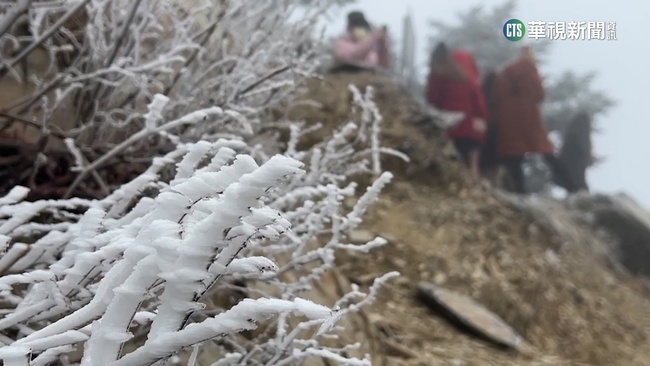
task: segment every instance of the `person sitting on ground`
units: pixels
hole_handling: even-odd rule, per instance
[[[441,41],[432,53],[430,64],[430,69],[426,89],[427,102],[439,109],[464,113],[464,117],[459,124],[449,130],[448,134],[466,164],[470,169],[474,179],[479,179],[479,152],[485,136],[487,114],[482,94],[478,83],[474,82],[465,70],[457,64],[446,45]]]
[[[391,63],[388,43],[388,36],[386,27],[374,30],[366,19],[364,14],[359,11],[353,11],[348,14],[347,29],[345,33],[335,41],[333,49],[333,57],[335,64],[340,65],[348,64],[379,67],[389,69]]]

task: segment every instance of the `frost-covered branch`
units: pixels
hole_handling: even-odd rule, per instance
[[[260,165],[247,155],[236,155],[234,148],[245,147],[236,141],[218,140],[179,145],[176,151],[156,160],[150,169],[101,201],[80,200],[20,202],[26,192],[18,188],[2,199],[1,210],[7,217],[0,224],[8,235],[2,237],[5,248],[20,247],[13,236],[34,217],[56,210],[63,222],[37,240],[12,266],[16,269],[28,269],[36,263],[47,264],[46,268],[0,277],[0,298],[14,305],[16,310],[0,321],[0,331],[35,324],[44,324],[15,340],[9,349],[16,352],[27,349],[38,354],[32,363],[40,364],[71,350],[70,346],[80,343],[86,344],[80,365],[102,365],[112,363],[130,365],[148,364],[200,342],[250,328],[252,303],[245,301],[228,311],[195,324],[186,325],[187,314],[202,310],[205,305],[198,303],[210,289],[219,289],[219,280],[229,276],[258,276],[259,281],[271,281],[285,302],[262,301],[269,310],[258,315],[279,313],[278,337],[287,332],[286,301],[303,304],[297,294],[334,266],[334,252],[340,249],[366,251],[386,242],[379,238],[366,245],[355,246],[340,242],[348,230],[359,224],[362,215],[390,176],[387,172],[371,187],[347,216],[338,216],[341,199],[354,193],[354,184],[337,187],[322,169],[322,177],[301,173],[302,162],[288,156],[276,155]],[[324,316],[294,328],[303,331],[315,326],[322,328],[312,343],[302,343],[302,331],[294,332],[277,348],[263,341],[260,356],[267,354],[281,365],[319,355],[335,359],[333,351],[318,347],[318,338],[335,329],[333,320],[355,308],[349,305],[335,312],[319,308]],[[274,272],[284,273],[293,267],[320,260],[324,262],[311,272],[299,276],[296,282],[282,282]],[[133,326],[148,328],[146,342],[132,353],[121,355],[124,345],[133,339]],[[340,147],[354,159],[355,154],[341,143],[329,143],[329,155],[315,154],[325,159],[341,159]],[[307,245],[327,228],[331,222],[332,238],[321,248],[311,248]],[[176,175],[166,183],[155,173],[176,164]],[[145,326],[136,316],[144,307],[156,312]],[[60,213],[80,207],[87,209],[75,222],[66,221],[73,216]],[[156,187],[160,193],[153,199],[139,194],[144,187]],[[234,327],[228,319],[240,312],[234,309],[245,309],[241,325]],[[16,285],[31,285],[21,298],[10,294]],[[311,160],[314,167],[325,168],[335,162]],[[270,251],[271,258],[259,256],[271,248],[269,238],[280,251]],[[290,261],[283,260],[281,253],[294,252]],[[367,364],[367,361],[350,359],[349,364]],[[291,348],[301,352],[298,358]],[[296,226],[289,232],[290,222]]]
[[[298,95],[304,85],[304,80],[320,67],[319,60],[325,49],[319,41],[319,18],[337,2],[333,0],[310,0],[299,3],[294,0],[261,0],[253,3],[227,0],[158,1],[154,0],[63,0],[47,3],[22,1],[11,7],[1,27],[8,32],[0,32],[0,58],[7,60],[0,67],[12,77],[22,79],[18,67],[25,56],[36,48],[45,50],[41,63],[47,65],[47,71],[21,70],[28,76],[23,82],[32,84],[33,94],[19,96],[15,102],[0,107],[7,114],[0,117],[0,124],[33,120],[35,115],[49,122],[48,128],[70,139],[67,145],[78,147],[71,153],[78,159],[77,150],[83,151],[88,161],[64,196],[70,197],[83,187],[87,176],[92,172],[95,181],[108,180],[111,163],[133,157],[152,158],[169,147],[169,138],[192,142],[207,136],[230,134],[246,139],[253,137],[263,126],[262,121],[272,109]],[[168,123],[202,110],[212,117]],[[213,106],[219,106],[225,114],[208,113]],[[20,26],[10,27],[15,20]]]
[[[6,365],[46,365],[54,360],[67,358],[70,365],[147,365],[189,352],[194,360],[200,351],[209,348],[217,365],[299,365],[309,358],[322,358],[349,365],[370,365],[370,356],[352,357],[350,351],[360,351],[360,344],[333,343],[340,333],[337,322],[375,300],[380,286],[396,274],[383,275],[366,293],[355,287],[330,309],[301,298],[336,267],[335,257],[343,251],[367,252],[387,243],[382,237],[360,245],[347,242],[349,231],[357,227],[392,175],[380,172],[382,155],[396,153],[380,145],[381,116],[369,90],[355,94],[362,119],[344,124],[329,139],[299,151],[301,137],[319,126],[303,126],[297,121],[271,121],[271,111],[301,92],[305,78],[315,73],[321,49],[314,36],[318,19],[334,0],[261,0],[254,3],[228,0],[159,1],[89,0],[74,24],[60,25],[60,16],[78,8],[79,2],[59,1],[32,7],[27,15],[32,34],[26,36],[60,57],[51,60],[53,75],[40,77],[34,94],[7,107],[16,114],[40,112],[47,116],[74,106],[74,125],[64,141],[79,171],[67,194],[72,198],[90,173],[106,180],[106,169],[120,161],[143,161],[148,164],[121,182],[112,181],[112,192],[104,197],[25,201],[30,189],[18,186],[0,199],[0,334],[0,357]],[[249,142],[271,123],[288,126],[291,136],[284,149],[280,141],[270,140],[256,146]],[[363,192],[358,192],[357,176],[374,173],[375,181]],[[82,358],[72,359],[76,348],[83,348]],[[350,210],[343,202],[352,199],[358,200]],[[50,33],[55,25],[61,32]]]

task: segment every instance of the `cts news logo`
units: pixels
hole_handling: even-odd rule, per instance
[[[510,19],[504,24],[503,29],[504,36],[510,41],[518,41],[524,38],[526,31],[525,26],[523,22],[517,19]]]

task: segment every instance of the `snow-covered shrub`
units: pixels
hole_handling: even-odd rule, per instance
[[[91,184],[108,195],[112,182],[101,169],[115,162],[139,163],[171,149],[177,140],[196,141],[201,138],[227,137],[245,139],[255,136],[269,110],[300,92],[302,81],[317,70],[322,51],[316,27],[320,16],[340,0],[263,0],[249,1],[227,0],[78,0],[40,1],[14,1],[0,4],[0,12],[10,15],[0,21],[0,76],[6,74],[33,86],[33,93],[1,107],[12,115],[27,117],[14,119],[0,118],[0,122],[24,123],[29,119],[52,144],[61,143],[61,148],[77,146],[76,154],[84,167],[66,194],[68,198],[81,183]],[[179,124],[170,129],[167,134],[141,135],[110,155],[106,155],[114,146],[145,127],[153,128],[160,119],[174,120],[191,112],[219,105],[226,113],[210,116],[206,121],[190,126]],[[51,57],[38,61],[49,65],[47,73],[32,73],[25,63],[32,49],[44,50]],[[161,114],[144,115],[157,93],[169,97]],[[73,140],[62,145],[65,137]]]
[[[322,340],[336,335],[336,321],[373,300],[380,285],[396,273],[390,273],[378,279],[366,295],[356,287],[330,309],[298,297],[333,267],[337,249],[367,251],[386,243],[381,237],[361,246],[344,242],[346,233],[360,224],[364,213],[392,175],[382,173],[346,214],[342,200],[355,194],[356,185],[348,176],[369,171],[368,152],[379,148],[376,139],[361,138],[356,124],[349,122],[329,140],[306,151],[295,151],[303,130],[293,123],[286,154],[272,156],[259,164],[249,155],[236,152],[253,151],[239,140],[217,138],[213,142],[181,143],[167,155],[155,158],[149,169],[102,200],[76,199],[22,202],[28,190],[18,186],[0,201],[0,238],[4,253],[0,260],[0,303],[3,316],[0,320],[0,358],[8,365],[43,365],[65,356],[72,365],[146,365],[168,359],[189,346],[218,339],[219,350],[214,355],[215,365],[243,364],[293,365],[311,357],[321,357],[352,365],[370,365],[369,360],[346,357],[343,352],[359,345],[342,345],[338,348],[320,346]],[[227,310],[210,303],[213,294],[232,286],[232,277],[250,284],[251,295]],[[227,113],[214,106],[137,133],[162,134],[170,124],[197,123],[209,115]],[[244,340],[238,333],[251,329],[276,313],[280,316],[253,340]],[[157,95],[146,116],[159,115],[166,97]],[[350,140],[373,140],[369,151],[352,149]],[[72,357],[75,346],[84,345],[83,358],[76,360]],[[175,175],[166,182],[163,172],[176,163]],[[291,324],[289,313],[307,316],[307,320]],[[359,103],[364,110],[373,106],[369,99]],[[192,315],[201,315],[205,319],[193,322]]]
[[[342,345],[338,348],[320,346],[321,341],[336,334],[335,321],[373,300],[380,285],[395,274],[391,273],[377,280],[366,295],[357,288],[339,300],[332,310],[299,298],[335,264],[335,253],[339,249],[368,251],[385,243],[380,237],[362,246],[345,243],[345,233],[359,225],[366,210],[392,175],[382,174],[347,214],[341,203],[355,194],[356,184],[348,179],[353,174],[377,171],[375,156],[381,152],[377,133],[381,116],[369,120],[368,113],[377,110],[370,98],[358,94],[357,103],[362,109],[362,130],[353,122],[344,125],[331,139],[302,152],[295,149],[301,136],[317,126],[302,131],[297,123],[288,123],[292,133],[284,155],[268,157],[238,140],[217,139],[213,142],[182,143],[163,157],[155,158],[149,169],[100,201],[73,199],[53,201],[21,202],[28,190],[18,186],[0,201],[0,233],[5,254],[0,258],[0,300],[4,317],[0,321],[0,357],[7,364],[43,365],[65,356],[71,364],[87,365],[142,365],[168,359],[178,351],[198,343],[219,340],[219,353],[214,353],[216,365],[245,364],[293,365],[313,356],[332,359],[342,364],[368,365],[368,359],[345,358],[342,353],[359,345]],[[232,277],[246,281],[255,294],[226,310],[211,303],[213,295],[232,286]],[[163,134],[169,125],[202,122],[207,116],[225,113],[221,108],[211,107],[133,134]],[[237,335],[276,313],[278,319],[250,341]],[[160,115],[167,98],[157,94],[144,118]],[[72,357],[73,346],[85,344],[84,358],[76,360]],[[293,312],[312,318],[291,325],[288,314]],[[173,178],[166,182],[164,171],[179,160]],[[370,140],[368,149],[355,150],[350,142]],[[259,166],[250,155],[237,154],[237,150],[250,152],[264,162]],[[191,324],[193,314],[205,319]],[[262,291],[255,283],[267,284]]]
[[[304,127],[294,121],[278,121],[290,129],[290,140],[278,155],[247,143],[266,123],[267,111],[300,92],[300,82],[316,70],[319,48],[312,37],[315,20],[333,2],[324,0],[273,0],[245,1],[217,0],[165,1],[86,0],[39,3],[28,11],[32,35],[53,53],[66,51],[43,35],[55,28],[67,36],[57,22],[83,7],[87,16],[83,39],[76,58],[63,68],[55,65],[49,79],[33,79],[40,102],[22,104],[32,110],[42,108],[46,117],[75,104],[75,128],[65,132],[64,144],[75,158],[78,175],[69,192],[89,176],[101,182],[100,168],[116,160],[153,159],[148,169],[97,201],[77,198],[24,202],[28,189],[18,186],[0,200],[0,356],[5,365],[46,365],[57,360],[73,365],[143,365],[178,361],[177,353],[187,356],[191,366],[207,348],[215,365],[294,365],[314,356],[350,365],[370,365],[369,357],[353,358],[348,352],[359,345],[326,342],[338,333],[337,321],[375,299],[378,288],[396,273],[381,276],[365,294],[357,286],[330,308],[301,298],[334,264],[339,250],[368,251],[385,243],[380,237],[364,245],[347,244],[345,235],[361,223],[362,216],[392,176],[381,172],[379,153],[397,153],[380,147],[379,132],[381,117],[372,101],[372,90],[354,93],[362,116],[359,124],[347,123],[329,139],[305,151],[296,150],[301,137],[317,126]],[[374,173],[377,178],[351,209],[345,209],[344,200],[356,194],[357,185],[349,178],[360,173]],[[226,305],[214,302],[234,287],[246,291],[245,299]],[[0,67],[13,73],[18,56]],[[302,12],[296,21],[291,18],[297,8]],[[257,333],[245,333],[261,326]]]

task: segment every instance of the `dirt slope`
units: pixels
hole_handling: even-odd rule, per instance
[[[417,128],[411,124],[405,95],[395,95],[388,79],[381,77],[374,83],[378,91],[378,103],[384,116],[383,144],[407,151],[416,162],[417,169],[406,170],[398,164],[387,166],[396,170],[396,180],[389,186],[368,216],[364,225],[365,233],[382,235],[392,242],[384,248],[370,254],[340,258],[340,272],[347,281],[367,285],[372,277],[394,270],[400,271],[403,276],[389,285],[378,303],[364,312],[358,321],[360,337],[379,365],[650,365],[650,298],[639,280],[610,266],[604,256],[595,250],[599,237],[576,224],[571,234],[563,237],[547,228],[545,224],[498,198],[490,190],[467,184],[462,166],[444,155],[445,146],[439,130]],[[444,287],[472,297],[503,318],[524,337],[529,345],[524,353],[502,350],[462,332],[415,299],[417,281],[431,281]],[[320,112],[298,111],[296,116],[323,123],[331,129],[348,118],[349,96],[346,90],[349,81],[363,87],[375,77],[366,73],[354,76],[339,75],[327,77],[324,84],[315,82],[309,97],[323,104]]]

